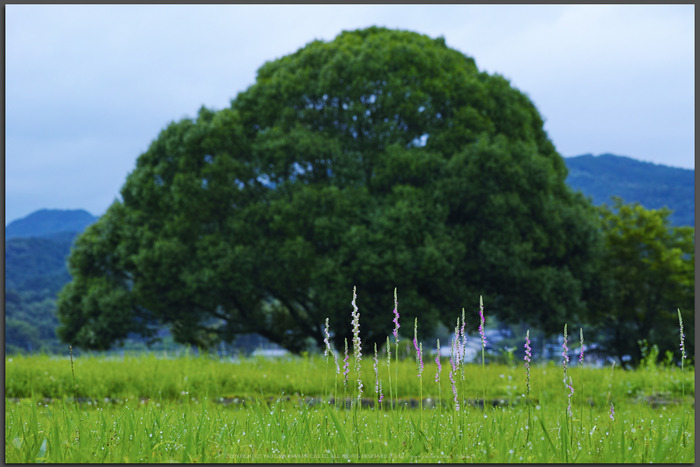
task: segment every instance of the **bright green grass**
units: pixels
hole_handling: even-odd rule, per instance
[[[657,463],[694,462],[694,370],[673,368],[631,371],[616,370],[611,381],[609,369],[570,369],[574,387],[579,389],[573,399],[573,419],[566,416],[567,394],[562,382],[562,368],[553,364],[532,368],[530,405],[524,399],[525,378],[523,369],[489,364],[483,370],[488,399],[508,401],[510,405],[482,410],[463,402],[460,412],[452,410],[452,392],[445,361],[441,375],[444,407],[420,410],[353,408],[348,410],[326,404],[310,406],[279,395],[320,396],[334,390],[336,374],[331,360],[325,386],[326,359],[313,357],[276,360],[249,359],[237,364],[204,357],[165,359],[150,355],[121,358],[79,357],[74,361],[79,404],[75,402],[69,359],[44,356],[6,358],[5,462],[266,462],[526,462],[543,463],[556,462]],[[474,402],[483,393],[481,365],[467,365],[464,382],[457,380],[461,399]],[[399,361],[399,398],[417,398],[420,388],[413,360]],[[434,363],[424,366],[423,396],[435,400],[438,396]],[[370,359],[363,360],[364,397],[374,398],[374,373]],[[386,359],[380,364],[380,375],[388,398]],[[223,398],[246,398],[246,405],[217,403]],[[614,422],[609,416],[608,385],[616,411]],[[346,397],[353,397],[355,376],[351,374]],[[685,404],[681,404],[681,380],[685,380]],[[339,380],[338,393],[343,397],[343,384]],[[651,404],[659,399],[668,402],[662,405]],[[396,368],[392,359],[392,380]]]
[[[331,358],[326,370],[326,360],[322,357],[268,359],[258,358],[245,359],[237,363],[205,356],[193,357],[163,358],[151,353],[121,357],[83,356],[74,359],[75,382],[78,388],[74,390],[69,358],[42,355],[5,357],[5,391],[8,398],[42,397],[53,398],[73,397],[76,391],[79,398],[149,398],[166,399],[187,398],[191,395],[198,398],[239,397],[293,395],[321,396],[335,391],[336,372]],[[686,367],[683,373],[677,368],[640,369],[632,372],[616,369],[611,380],[609,367],[600,369],[572,367],[568,370],[575,388],[574,403],[584,399],[608,407],[608,386],[612,384],[613,402],[623,399],[640,401],[649,397],[680,402],[684,380],[687,405],[694,400],[694,369]],[[525,374],[522,366],[512,367],[488,363],[483,371],[488,398],[509,400],[517,403],[525,392]],[[545,366],[533,365],[531,375],[531,397],[550,403],[566,403],[568,391],[563,388],[563,371],[560,365],[550,363]],[[452,390],[448,375],[450,363],[443,358],[441,377],[441,392],[435,382],[436,363],[426,358],[423,380],[423,397],[437,400],[439,393],[446,404],[452,399]],[[419,398],[420,384],[413,359],[399,361],[398,376],[398,398]],[[483,398],[481,363],[465,365],[465,380],[457,383],[462,398],[470,400]],[[374,398],[374,374],[371,358],[363,358],[364,397]],[[386,399],[389,393],[386,358],[380,358],[379,373]],[[354,395],[356,377],[351,370],[346,397]],[[392,384],[396,385],[396,362],[391,358]],[[344,391],[341,374],[338,378],[338,396],[343,397]]]
[[[38,401],[6,402],[6,462],[64,462],[79,463],[102,462],[340,462],[355,461],[378,462],[536,462],[598,462],[669,463],[694,461],[694,423],[686,426],[688,441],[682,446],[680,407],[675,405],[663,410],[619,404],[615,422],[609,419],[607,411],[584,411],[583,419],[575,421],[571,435],[565,435],[562,410],[558,407],[533,408],[532,425],[528,424],[528,410],[506,409],[468,410],[464,412],[426,410],[421,429],[417,410],[380,411],[365,409],[355,414],[353,410],[338,410],[331,406],[301,407],[287,403],[254,404],[245,408],[214,404],[208,400],[183,402],[167,401],[143,404],[136,401],[87,407],[61,401],[45,405]]]

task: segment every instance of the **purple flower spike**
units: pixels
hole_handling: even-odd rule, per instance
[[[614,421],[614,417],[615,413],[613,404],[611,401],[610,408],[610,417],[612,421]]]
[[[479,332],[481,336],[482,342],[482,348],[484,348],[486,344],[485,332],[484,331],[485,319],[483,309],[483,299],[481,295],[480,298],[480,308],[479,312],[480,316],[480,321]]]
[[[574,389],[572,385],[572,381],[570,376],[569,378],[569,382],[570,383],[566,384],[569,390],[570,390],[570,394],[568,396],[569,400],[568,404],[567,411],[570,416],[572,416],[571,401],[571,399],[574,393]]]
[[[462,350],[461,352],[459,341],[460,343],[460,333],[459,318],[458,316],[454,334],[455,336],[453,340],[456,344],[455,345],[454,359],[456,367],[459,367],[461,360]]]
[[[527,386],[527,393],[529,396],[530,388],[530,373],[531,351],[529,335],[529,329],[526,333],[525,344],[524,346],[525,350],[525,358],[524,356],[526,372]]]
[[[564,339],[562,347],[563,347],[563,352],[562,354],[563,358],[564,378],[564,382],[566,385],[566,380],[567,366],[569,359],[568,355],[567,355],[569,348],[568,350],[567,343],[567,324],[565,324],[564,331]]]
[[[465,331],[465,310],[463,307],[462,312],[462,322],[460,330],[461,341],[460,344],[460,361],[464,361],[464,360],[466,353],[466,340],[467,342]]]
[[[584,356],[584,341],[582,328],[580,328],[580,344],[581,346],[579,360],[580,363],[583,364]]]
[[[435,360],[437,365],[437,369],[435,378],[435,382],[438,383],[440,382],[441,363],[440,360],[440,342],[438,338],[437,341],[437,354]]]
[[[685,359],[686,357],[684,342],[683,323],[680,311],[680,309],[677,309],[678,313],[679,322],[680,330],[680,348],[682,355],[682,359]]]
[[[394,302],[395,306],[393,311],[395,316],[394,317],[393,321],[395,325],[395,327],[393,331],[393,334],[395,338],[395,342],[398,343],[399,341],[398,329],[400,328],[399,319],[400,316],[398,312],[398,311],[397,291],[395,287],[394,294]]]
[[[527,363],[526,366],[529,367],[529,362],[531,362],[531,348],[530,346],[531,342],[529,338],[529,329],[526,333],[525,343],[524,347],[525,351],[525,355],[524,359]]]

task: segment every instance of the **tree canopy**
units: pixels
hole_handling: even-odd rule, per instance
[[[544,131],[542,118],[531,101],[501,76],[479,72],[473,59],[446,46],[444,41],[410,32],[373,28],[344,32],[331,42],[314,41],[296,52],[261,66],[255,83],[219,112],[202,108],[196,118],[171,123],[139,158],[121,190],[122,197],[78,239],[69,261],[73,281],[59,295],[60,338],[86,348],[104,348],[134,332],[146,333],[160,322],[170,326],[176,341],[206,346],[252,331],[297,352],[314,343],[322,345],[322,325],[329,316],[337,349],[350,334],[352,287],[357,286],[363,342],[381,344],[392,328],[393,288],[398,288],[399,308],[404,324],[418,317],[422,334],[440,321],[450,325],[463,306],[470,311],[476,329],[478,298],[483,295],[486,308],[503,320],[537,322],[550,332],[558,332],[566,317],[579,316],[594,285],[595,267],[591,259],[601,242],[595,211],[589,201],[565,186],[566,166]]]
[[[615,196],[611,206],[603,205],[599,209],[604,234],[605,252],[603,257],[601,301],[592,308],[591,321],[596,322],[602,333],[602,342],[610,353],[619,356],[630,355],[633,364],[638,363],[642,356],[640,342],[645,340],[650,344],[657,345],[662,354],[668,350],[680,359],[677,310],[683,315],[687,352],[691,359],[694,354],[694,270],[695,259],[694,238],[694,227],[671,227],[669,219],[671,211],[665,208],[657,210],[646,209],[637,203],[624,204],[621,198]]]

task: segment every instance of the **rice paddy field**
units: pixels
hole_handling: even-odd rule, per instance
[[[628,371],[610,367],[596,368],[585,364],[568,367],[565,385],[562,363],[501,365],[490,363],[456,363],[451,358],[436,359],[425,350],[423,369],[415,359],[398,360],[366,351],[361,360],[327,357],[316,355],[302,357],[223,359],[210,356],[126,355],[119,358],[85,354],[74,358],[42,355],[5,357],[5,461],[9,463],[121,463],[142,462],[213,463],[349,463],[450,463],[695,463],[694,368],[663,366]]]

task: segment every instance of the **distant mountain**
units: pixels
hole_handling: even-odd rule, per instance
[[[7,225],[6,230],[6,239],[25,237],[47,237],[68,232],[77,233],[81,232],[89,225],[95,222],[98,218],[84,210],[58,210],[42,209],[31,214],[26,217],[16,220]]]
[[[5,257],[5,351],[53,351],[60,347],[55,331],[58,321],[55,315],[57,293],[72,279],[67,269],[67,258],[75,238],[89,225],[96,221],[96,217],[83,210],[52,210],[44,209],[35,212],[24,218],[11,222],[6,228]]]
[[[618,196],[628,203],[637,202],[648,209],[659,209],[665,206],[673,211],[669,219],[672,224],[678,226],[694,226],[695,209],[694,196],[694,170],[677,168],[645,162],[626,157],[609,154],[595,156],[587,154],[579,156],[563,158],[570,172],[566,180],[569,186],[592,198],[594,204],[599,205],[604,203],[611,204],[611,196]]]

